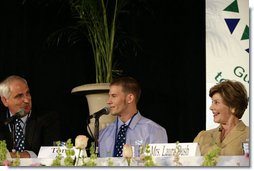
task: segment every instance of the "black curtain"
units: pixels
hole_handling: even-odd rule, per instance
[[[140,82],[142,89],[142,95],[138,106],[142,114],[158,123],[167,129],[169,142],[191,142],[198,132],[205,128],[206,104],[205,85],[206,87],[205,71],[205,1],[201,0],[191,1],[186,0],[180,1],[156,0],[133,0],[128,7],[128,14],[120,16],[121,29],[137,40],[139,46],[134,53],[127,51],[121,56],[120,65],[124,75],[134,76]],[[33,99],[33,107],[42,110],[55,110],[61,115],[62,135],[62,140],[73,139],[80,134],[87,134],[85,121],[88,115],[88,107],[85,97],[71,94],[71,89],[82,84],[95,82],[95,74],[90,44],[86,40],[74,45],[64,43],[59,46],[47,46],[47,38],[53,32],[74,22],[65,0],[43,0],[39,1],[33,0],[3,0],[1,4],[1,18],[0,75],[1,80],[13,73],[24,77],[28,80]]]

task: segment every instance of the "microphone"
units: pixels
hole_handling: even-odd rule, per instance
[[[16,119],[20,118],[26,115],[24,109],[22,109],[19,111],[14,115],[7,119],[4,123],[6,125],[12,122]]]
[[[110,108],[108,107],[104,107],[104,108],[100,110],[89,116],[89,119],[95,118],[99,118],[101,116],[105,114],[106,115],[108,115],[110,112]]]

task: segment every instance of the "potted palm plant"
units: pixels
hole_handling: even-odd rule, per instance
[[[117,0],[113,1],[113,4],[108,5],[109,1],[105,2],[102,0],[70,0],[70,4],[72,11],[75,15],[77,23],[77,28],[86,35],[88,40],[91,45],[95,64],[96,78],[96,83],[92,84],[86,84],[78,86],[72,89],[72,93],[77,94],[85,94],[88,102],[89,113],[92,114],[106,106],[106,102],[108,97],[109,83],[111,82],[113,70],[112,71],[114,54],[113,52],[115,44],[116,24],[118,17],[119,12],[126,3],[126,0]],[[106,127],[108,123],[112,122],[116,118],[111,115],[104,115],[100,117],[100,128]],[[89,131],[93,135],[94,127],[94,119],[91,119],[89,126]]]
[[[118,15],[119,11],[121,8],[122,3],[118,2],[125,2],[121,0],[115,0],[115,2],[112,14],[109,14],[109,11],[107,11],[104,0],[71,0],[71,7],[72,11],[76,14],[77,21],[77,25],[80,30],[84,31],[91,45],[94,57],[96,74],[96,83],[107,83],[111,82],[112,78],[112,74],[113,54],[115,37],[116,29],[116,22]],[[107,16],[112,15],[111,18]]]
[[[95,83],[91,83],[78,86],[72,89],[72,94],[78,94],[85,95],[87,100],[90,114],[94,113],[107,105],[106,102],[108,98],[109,84],[112,81],[113,75],[119,75],[119,70],[114,70],[113,67],[116,61],[114,57],[114,51],[116,47],[116,37],[117,27],[116,27],[119,15],[123,8],[128,4],[128,0],[115,0],[111,1],[107,0],[67,0],[68,2],[75,20],[75,24],[71,26],[63,28],[54,32],[48,37],[48,41],[51,44],[58,44],[63,40],[68,40],[68,43],[75,44],[81,40],[84,34],[90,44],[92,49],[95,66]],[[100,117],[100,128],[105,127],[116,118],[111,115],[104,115]],[[129,46],[129,42],[125,42],[125,43],[135,51],[137,46],[135,44],[135,39],[131,39],[125,36],[125,41],[126,41],[126,38],[131,41],[134,46]],[[89,130],[92,133],[94,129],[94,119],[90,119]]]

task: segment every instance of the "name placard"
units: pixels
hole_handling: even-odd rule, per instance
[[[61,147],[55,146],[41,146],[39,151],[38,158],[55,158],[57,155],[59,151],[63,157],[66,157],[66,152],[65,154],[66,147],[64,146],[59,146]],[[75,154],[75,156],[78,156],[79,150],[73,147],[72,149],[74,150]],[[87,154],[85,150],[82,150],[80,154],[82,156],[83,154],[86,158]]]
[[[162,143],[160,144],[149,144],[150,146],[151,155],[155,157],[164,157],[173,156],[176,150],[176,143]],[[178,146],[180,150],[180,156],[200,156],[200,150],[198,144],[199,143],[178,143]]]

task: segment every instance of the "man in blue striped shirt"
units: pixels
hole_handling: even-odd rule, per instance
[[[137,108],[137,104],[139,100],[141,93],[141,89],[138,83],[134,78],[130,77],[121,77],[114,80],[110,85],[108,104],[110,108],[110,112],[113,116],[117,116],[117,119],[107,127],[101,130],[99,134],[99,157],[116,157],[115,153],[116,151],[115,145],[121,125],[124,124],[128,125],[124,144],[130,144],[135,147],[136,146],[154,143],[168,143],[168,139],[166,130],[161,126],[153,121],[141,115]]]

